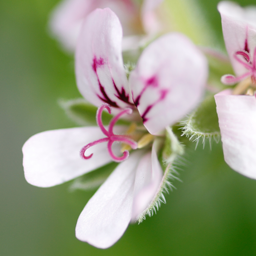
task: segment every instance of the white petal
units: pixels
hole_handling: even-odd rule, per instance
[[[115,14],[109,9],[97,9],[88,16],[82,28],[76,51],[76,75],[78,87],[81,93],[88,101],[97,106],[101,106],[104,102],[113,107],[123,107],[128,106],[131,100],[129,94],[130,94],[123,65],[122,54],[122,28],[119,20]]]
[[[52,33],[62,44],[64,48],[70,51],[74,51],[79,33],[82,25],[83,19],[92,11],[98,6],[93,3],[97,1],[91,0],[64,0],[54,9],[51,15],[50,23],[49,25]]]
[[[76,228],[76,234],[77,238],[94,246],[100,248],[107,248],[114,244],[124,233],[131,219],[135,172],[142,152],[138,151],[132,154],[131,154],[129,158],[120,164],[90,200],[85,207],[79,217]]]
[[[156,152],[155,145],[152,146],[152,152],[145,155],[141,160],[138,166],[136,173],[134,191],[134,195],[133,208],[132,217],[133,221],[137,221],[140,216],[148,207],[153,199],[156,195],[160,188],[162,176],[163,176],[163,172],[158,160]]]
[[[141,55],[136,68],[130,75],[130,85],[134,101],[144,122],[144,124],[150,133],[157,134],[166,127],[173,124],[178,121],[191,111],[198,104],[204,90],[208,73],[207,62],[204,56],[188,38],[181,34],[177,33],[172,33],[161,37],[148,46]]]
[[[97,8],[103,8],[108,7],[112,9],[119,17],[124,28],[124,34],[134,34],[134,28],[132,26],[137,15],[138,10],[131,0],[124,1],[116,0],[63,0],[60,4],[56,6],[51,15],[50,22],[49,26],[52,34],[60,41],[64,48],[70,51],[75,51],[76,44],[82,25],[83,21],[89,14],[91,12]]]
[[[256,159],[255,155],[256,149],[256,101],[255,96],[235,95],[231,95],[231,90],[226,90],[214,96],[217,106],[217,111],[219,119],[219,124],[221,132],[221,137],[223,145],[224,156],[225,160],[230,167],[236,171],[250,178],[256,179]]]
[[[83,159],[80,155],[81,149],[86,145],[101,138],[105,137],[101,130],[97,127],[88,127],[84,128],[77,128],[57,130],[48,131],[37,134],[31,137],[24,145],[22,150],[24,155],[23,162],[26,180],[33,185],[41,187],[48,187],[60,184],[104,165],[112,160],[108,152],[106,143],[102,143],[89,148],[86,154],[90,155],[92,152],[93,154],[92,158],[87,160]],[[121,146],[115,145],[113,146],[118,148]]]
[[[253,57],[253,53],[256,46],[256,7],[251,7],[243,8],[235,3],[231,2],[220,2],[218,5],[218,9],[221,15],[222,21],[222,25],[223,33],[227,51],[231,60],[232,65],[238,77],[248,71],[244,66],[237,62],[234,58],[235,52],[240,51],[248,51],[252,61]]]

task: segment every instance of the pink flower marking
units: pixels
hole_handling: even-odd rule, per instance
[[[137,108],[139,106],[140,102],[142,96],[148,88],[158,88],[159,86],[159,82],[156,74],[145,81],[145,83],[144,87],[138,96],[134,100],[134,104]],[[146,116],[153,107],[158,103],[165,99],[166,96],[169,91],[170,90],[164,89],[158,89],[157,92],[158,93],[160,94],[159,99],[158,99],[153,103],[147,106],[147,107],[141,116],[144,123],[148,121],[148,119]]]
[[[92,67],[95,73],[97,74],[97,71],[98,67],[105,65],[104,64],[104,59],[102,58],[97,59],[96,55],[95,57],[94,55]]]
[[[157,100],[152,104],[148,106],[142,115],[143,123],[147,122],[148,120],[148,118],[146,116],[149,112],[155,105],[163,100],[164,100],[167,95],[167,92],[168,94],[169,90],[163,90],[165,89],[158,91],[160,92],[160,96],[158,100]]]
[[[134,104],[137,108],[140,103],[140,100],[142,96],[148,87],[149,89],[150,85],[152,87],[158,87],[158,81],[156,76],[153,76],[151,77],[145,81],[145,85],[141,92],[140,93],[136,98],[135,100],[134,98]]]
[[[105,108],[110,114],[111,112],[110,106],[104,105],[98,109],[96,119],[97,117],[97,123],[101,130],[107,137],[105,138],[100,139],[88,144],[81,149],[80,154],[82,158],[87,159],[85,160],[90,159],[93,155],[92,153],[88,156],[83,155],[85,154],[86,150],[95,145],[104,142],[108,142],[108,151],[113,161],[120,162],[128,158],[130,152],[126,151],[123,152],[123,156],[119,157],[115,156],[115,155],[112,150],[112,144],[115,142],[121,142],[130,145],[132,149],[136,149],[137,147],[137,143],[125,135],[118,135],[114,134],[113,129],[115,124],[122,115],[127,114],[131,114],[133,110],[129,109],[126,109],[121,112],[112,119],[110,123],[109,128],[110,129],[106,130],[102,122],[102,113]]]
[[[132,107],[134,107],[134,104],[130,102],[130,97],[129,92],[128,94],[124,88],[123,86],[121,89],[122,90],[119,90],[113,78],[112,77],[112,81],[116,92],[115,97],[116,97],[120,100],[129,105]]]
[[[105,88],[102,84],[101,82],[97,71],[99,67],[103,67],[105,63],[106,65],[108,61],[104,61],[104,60],[101,56],[98,60],[96,56],[94,56],[92,66],[92,68],[96,75],[100,91],[102,95],[101,97],[98,93],[97,95],[99,99],[106,103],[110,106],[116,108],[120,108],[116,102],[110,99],[110,98],[106,92]],[[135,105],[129,101],[129,95],[123,87],[119,90],[113,78],[112,77],[112,82],[115,89],[116,93],[114,96],[118,99],[131,106]]]
[[[244,51],[248,52],[249,54],[250,52],[248,41],[248,25],[246,28],[246,37],[244,47]]]
[[[96,75],[99,87],[100,93],[101,91],[101,96],[98,94],[97,93],[98,98],[102,100],[103,102],[108,104],[109,105],[113,107],[118,108],[118,106],[116,102],[111,100],[107,93],[106,92],[104,87],[101,82],[97,71],[98,69],[98,67],[100,67],[104,66],[105,63],[103,58],[100,57],[98,60],[96,56],[94,56],[92,66],[92,68]]]

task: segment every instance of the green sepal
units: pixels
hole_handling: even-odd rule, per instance
[[[205,139],[209,139],[210,145],[211,147],[211,139],[213,139],[217,142],[219,141],[220,137],[220,132],[217,113],[215,100],[213,95],[207,97],[195,111],[190,115],[189,115],[187,119],[181,122],[182,126],[183,125],[182,129],[183,131],[182,135],[186,135],[190,140],[195,141],[197,142],[196,146],[197,146],[200,139],[202,139],[203,144],[205,144]]]
[[[80,177],[75,179],[70,187],[71,192],[72,191],[77,190],[90,190],[98,188],[109,176],[116,167],[119,164],[114,162],[113,162],[111,163],[106,165],[90,172]]]
[[[60,105],[64,110],[67,115],[71,120],[80,125],[97,125],[96,119],[97,107],[96,107],[89,103],[84,99],[74,99],[76,100],[72,100],[64,101],[65,100],[60,101]],[[102,116],[103,123],[109,123],[112,117],[112,115],[111,115],[105,111],[103,111]]]
[[[164,146],[162,154],[163,160],[164,161],[169,162],[170,157],[172,157],[175,155],[183,155],[184,153],[184,149],[183,147],[175,135],[170,127],[167,127],[166,130],[166,134]]]

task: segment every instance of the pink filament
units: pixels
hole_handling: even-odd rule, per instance
[[[252,67],[254,70],[255,72],[256,66],[256,47],[254,50],[253,60],[253,64]]]
[[[250,60],[250,59],[249,55],[243,52],[239,51],[235,53],[234,56],[235,60],[237,61],[245,67],[246,69],[251,70],[252,68],[252,67],[249,62]],[[243,60],[242,60],[237,56],[241,55],[245,58],[246,62]]]
[[[102,117],[102,113],[104,109],[107,109],[109,113],[110,114],[111,114],[111,110],[109,106],[107,105],[103,105],[102,107],[98,108],[96,116],[97,123],[103,133],[107,136],[108,136],[108,132],[105,128],[103,124],[101,119]]]
[[[235,55],[238,56],[236,55],[241,55],[248,63],[250,61],[250,57],[248,53],[243,51],[237,51]]]
[[[234,59],[238,62],[248,70],[248,72],[244,73],[244,74],[237,77],[230,75],[224,75],[221,79],[222,83],[226,84],[227,85],[231,85],[236,83],[246,78],[247,77],[251,76],[252,82],[255,83],[256,83],[256,47],[254,50],[253,56],[253,60],[251,63],[250,57],[248,53],[243,51],[237,51],[234,55]],[[241,56],[243,57],[243,61],[241,58],[238,57]]]
[[[239,82],[244,79],[251,75],[251,72],[248,72],[238,77],[236,77],[232,75],[226,75],[222,76],[221,81],[223,83],[227,85],[232,85],[238,82]]]
[[[129,152],[128,151],[124,151],[122,156],[119,157],[114,154],[112,150],[112,146],[114,142],[121,142],[127,144],[131,146],[131,148],[136,149],[137,147],[137,143],[131,139],[126,135],[117,135],[113,133],[113,129],[115,124],[122,115],[127,114],[131,114],[133,110],[129,109],[126,109],[122,111],[113,118],[110,123],[108,131],[105,127],[102,122],[102,113],[105,108],[110,114],[111,112],[111,108],[107,105],[103,105],[98,109],[96,117],[98,125],[103,133],[108,137],[104,138],[103,138],[90,143],[83,147],[80,152],[81,157],[85,159],[89,159],[94,155],[92,154],[88,155],[90,156],[85,156],[85,154],[86,150],[95,145],[104,142],[108,142],[107,148],[110,155],[113,160],[117,162],[120,162],[128,158],[129,154]]]
[[[109,127],[109,134],[111,134],[112,136],[113,132],[113,128],[115,124],[122,115],[127,114],[131,114],[132,112],[132,110],[130,109],[126,109],[124,110],[115,116],[111,121]]]
[[[88,156],[85,156],[84,154],[87,149],[99,143],[106,142],[110,139],[106,138],[103,138],[101,139],[100,139],[91,143],[90,143],[83,147],[81,151],[80,152],[80,156],[81,154],[82,158],[87,159],[89,159],[94,155],[92,154]]]

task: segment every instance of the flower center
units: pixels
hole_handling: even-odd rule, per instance
[[[128,145],[133,149],[137,149],[137,143],[130,138],[129,135],[118,135],[114,134],[113,130],[114,126],[120,117],[125,114],[131,114],[132,110],[128,108],[129,109],[125,109],[118,114],[111,120],[107,131],[102,122],[102,113],[105,108],[109,113],[111,113],[111,109],[108,105],[104,105],[99,108],[98,109],[96,117],[97,121],[97,123],[103,133],[106,137],[95,141],[88,144],[81,149],[80,154],[82,158],[87,159],[85,160],[89,159],[94,155],[92,154],[86,157],[85,154],[86,150],[95,145],[104,142],[108,142],[107,148],[110,155],[113,160],[117,162],[120,162],[128,158],[129,154],[129,151],[127,150],[124,151],[122,156],[119,157],[114,154],[112,150],[112,146],[114,142],[121,142]]]
[[[255,87],[256,87],[256,47],[254,50],[253,56],[253,60],[251,60],[249,53],[245,51],[237,51],[234,55],[234,59],[239,63],[246,69],[248,70],[248,71],[241,75],[237,77],[236,77],[232,75],[224,75],[221,79],[222,83],[229,85],[236,84],[234,83],[240,82],[234,90],[233,93],[237,95],[245,92],[250,86]]]

